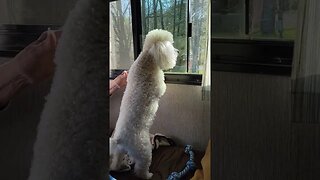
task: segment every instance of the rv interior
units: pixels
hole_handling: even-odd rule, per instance
[[[119,117],[121,103],[127,86],[116,86],[116,90],[111,92],[111,84],[126,70],[130,75],[130,68],[142,51],[147,33],[155,29],[164,29],[173,34],[173,46],[180,51],[174,68],[164,71],[166,90],[161,98],[149,133],[152,146],[152,162],[149,171],[153,173],[152,179],[212,179],[227,180],[270,179],[311,180],[320,179],[320,23],[320,1],[315,0],[146,0],[106,0],[108,27],[107,40],[106,44],[108,59],[103,59],[108,65],[106,76],[109,86],[109,94],[105,88],[108,99],[105,132],[105,146],[107,158],[109,144],[107,140],[112,137]],[[3,104],[2,99],[6,91],[0,77],[0,170],[0,179],[24,180],[29,178],[35,151],[35,146],[41,121],[45,121],[42,116],[50,93],[53,87],[52,77],[25,87]],[[62,30],[70,13],[77,3],[90,0],[0,0],[0,76],[6,65],[14,60],[21,51],[47,30]],[[121,166],[111,170],[108,162],[96,168],[109,167],[102,171],[108,179],[140,179],[133,173],[134,163],[125,158]],[[56,171],[70,175],[67,171],[77,167],[65,166],[63,171]],[[91,0],[97,2],[101,0]]]

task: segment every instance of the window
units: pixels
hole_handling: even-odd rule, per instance
[[[48,0],[2,0],[0,3],[0,24],[21,25],[49,25],[47,24],[56,25],[63,25],[65,20],[68,16],[69,12],[74,6],[77,0],[67,0],[69,1],[61,0],[54,0],[56,1]]]
[[[187,0],[177,0],[173,1],[169,0],[141,0],[141,10],[142,30],[143,40],[146,34],[150,31],[154,29],[163,29],[167,30],[173,34],[174,40],[174,44],[175,48],[179,49],[179,55],[177,59],[177,65],[170,71],[175,72],[186,72],[187,66],[187,15],[186,9],[187,9]]]
[[[43,31],[45,31],[49,28],[53,30],[58,29],[63,25],[70,11],[74,6],[77,0],[54,0],[56,1],[48,0],[2,0],[0,3],[0,56],[9,57],[15,56],[18,52],[24,48],[30,43],[37,39]]]
[[[133,48],[132,20],[131,7],[130,0],[117,0],[119,1],[114,1],[110,3],[110,17],[109,21],[110,23],[109,30],[110,34],[109,38],[110,48],[109,55],[110,53],[110,69],[128,69],[132,64],[134,59]]]
[[[215,37],[232,37],[230,38],[242,37],[245,33],[245,7],[244,0],[232,0],[234,1],[226,0],[214,0],[212,4],[212,26],[213,34],[211,34]]]
[[[209,4],[208,0],[190,0],[189,3],[190,5],[189,10],[190,14],[189,16],[189,20],[192,24],[190,42],[190,48],[189,52],[190,52],[188,67],[188,72],[195,73],[203,74],[204,72],[205,66],[204,68],[206,60],[207,62],[208,51],[207,44],[208,46],[209,36],[209,14]]]
[[[296,34],[297,6],[298,0],[213,0],[213,37],[228,38],[253,39],[266,39],[289,40],[293,40]]]
[[[296,34],[297,18],[297,8],[298,0],[270,0],[266,1],[258,0],[250,0],[250,7],[249,14],[250,12],[249,18],[250,24],[249,31],[250,37],[255,39],[268,38],[278,39],[285,40],[294,40]]]
[[[113,38],[114,44],[110,44],[111,49],[110,51],[112,64],[111,68],[120,69],[127,69],[131,62],[124,65],[113,65],[125,60],[112,54],[112,53],[117,54],[116,52],[119,46],[119,39],[115,33],[115,30],[122,31],[124,30],[126,34],[120,36],[124,38],[127,34],[126,42],[130,45],[130,49],[126,51],[131,53],[128,59],[132,60],[140,53],[145,36],[150,30],[157,29],[164,29],[169,31],[173,34],[175,43],[174,46],[179,50],[179,54],[176,66],[166,74],[177,73],[199,74],[203,73],[205,62],[207,58],[207,46],[209,34],[208,29],[208,19],[209,15],[208,10],[209,0],[173,0],[139,0],[135,1],[125,0],[111,2],[110,7],[110,20],[111,24],[110,29],[110,43]],[[120,24],[118,19],[122,18],[125,23]],[[116,13],[121,9],[123,13]],[[128,30],[132,27],[132,31]]]
[[[286,75],[290,75],[291,71],[293,53],[294,41],[296,35],[297,13],[297,6],[298,0],[213,0],[211,18],[212,28],[211,33],[213,38],[212,43],[212,48],[213,70],[224,71],[248,72]]]

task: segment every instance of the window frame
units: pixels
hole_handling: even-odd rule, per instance
[[[141,0],[130,0],[132,17],[132,24],[133,40],[134,58],[136,59],[139,55],[142,50],[142,29],[141,8]],[[165,72],[165,82],[171,84],[177,84],[192,85],[201,86],[202,84],[202,74],[179,73],[167,72]],[[192,24],[189,21],[189,10],[187,12],[187,38],[191,37]],[[124,70],[128,70],[126,69],[112,69],[110,73],[110,79],[113,79],[118,75]],[[187,48],[189,52],[189,40],[187,40]],[[189,9],[189,4],[189,0],[187,0],[187,9]],[[188,65],[189,54],[188,52],[187,55],[187,63]],[[138,24],[135,27],[134,24]],[[117,0],[113,0],[111,1],[115,1]]]
[[[59,29],[61,26],[48,24],[49,25],[30,25],[10,24],[0,24],[0,57],[13,57],[17,54],[29,44],[38,38],[41,34],[42,33],[50,28],[50,29],[55,30]]]
[[[294,40],[260,39],[248,39],[222,38],[214,37],[213,28],[211,28],[211,53],[212,51],[211,59],[212,63],[211,68],[212,71],[237,72],[246,73],[267,74],[274,75],[289,76],[291,75],[294,50]],[[249,0],[245,0],[245,35],[249,34],[249,5],[250,7]],[[211,24],[213,24],[213,13],[211,13]],[[213,9],[213,3],[211,3],[211,9]],[[230,49],[236,49],[236,51],[230,51]]]
[[[216,71],[236,72],[249,73],[265,74],[291,76],[294,46],[294,42],[290,41],[257,40],[233,39],[224,39],[212,38],[212,57],[212,65],[211,70]],[[237,51],[230,51],[230,49],[237,49]]]

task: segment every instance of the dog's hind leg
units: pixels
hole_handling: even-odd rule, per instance
[[[141,141],[136,143],[132,146],[128,152],[131,157],[135,160],[134,171],[136,175],[137,176],[144,179],[149,179],[151,178],[153,174],[149,172],[149,168],[151,164],[152,158],[152,146],[150,142],[149,138],[144,138],[139,140]]]

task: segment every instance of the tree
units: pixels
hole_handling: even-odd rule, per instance
[[[175,36],[175,32],[176,22],[176,8],[177,4],[176,0],[174,0],[173,11],[174,11],[173,20],[173,32],[172,30],[173,36]]]
[[[146,15],[146,9],[145,2],[146,4],[145,0],[141,0],[141,9],[142,7],[141,12],[141,16],[142,20],[146,21],[142,23],[143,29],[142,27],[143,31],[143,32],[147,32],[147,28]]]
[[[154,28],[157,28],[157,0],[153,0],[153,16],[154,24]]]
[[[200,47],[200,38],[202,33],[203,27],[203,11],[204,5],[203,7],[204,2],[205,1],[201,0],[193,4],[192,9],[192,14],[193,24],[192,31],[193,29],[192,36],[192,55],[190,61],[191,71],[192,73],[196,73],[197,72],[199,68],[200,52],[199,53]]]
[[[122,1],[116,1],[114,7],[114,4],[111,4],[111,11],[113,23],[113,31],[111,32],[115,33],[111,35],[114,39],[114,46],[116,46],[116,50],[115,54],[117,55],[112,58],[117,58],[116,63],[117,63],[116,67],[127,68],[131,67],[132,61],[130,61],[133,57],[130,56],[130,54],[132,46],[132,33],[128,33],[130,32],[130,26],[128,26],[129,22],[129,16],[126,17],[125,14],[131,14],[127,12],[129,11],[129,6],[130,4],[128,0],[125,5],[126,6],[123,6]]]
[[[163,21],[164,16],[163,11],[163,4],[161,0],[158,0],[158,2],[160,6],[160,16],[161,20],[160,18],[161,24],[161,29],[164,29],[164,19]]]

